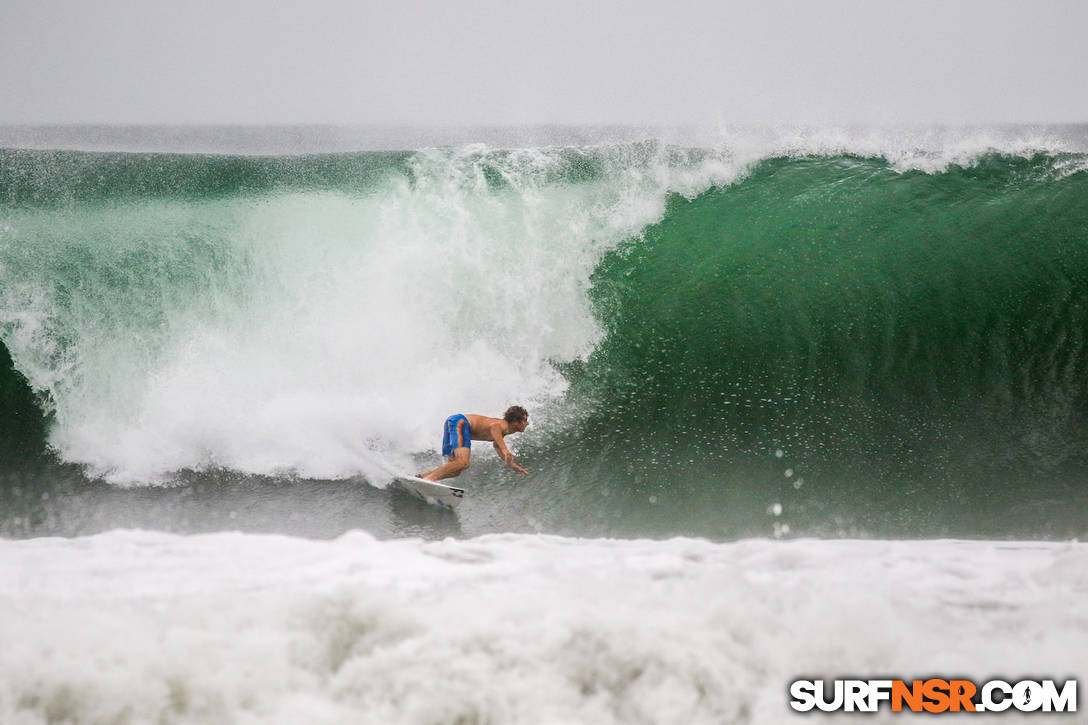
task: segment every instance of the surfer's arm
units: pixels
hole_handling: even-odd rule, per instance
[[[503,437],[501,425],[495,424],[491,429],[493,445],[497,453],[507,466],[516,471],[523,474],[528,474],[529,472],[517,463],[513,454],[506,446]]]

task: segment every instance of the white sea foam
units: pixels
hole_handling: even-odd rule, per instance
[[[657,542],[500,535],[465,541],[379,541],[359,532],[328,542],[225,533],[190,537],[118,531],[87,538],[0,541],[0,722],[23,725],[51,722],[212,723],[715,723],[778,723],[794,719],[787,702],[788,683],[798,677],[872,676],[1073,677],[1088,673],[1088,625],[1081,614],[1088,589],[1088,547],[1081,544],[944,541],[744,541],[725,545],[686,539]],[[971,721],[1014,723],[1023,718],[1007,714]],[[886,711],[871,722],[899,722]]]
[[[922,171],[926,173],[940,173],[952,166],[971,167],[986,155],[995,154],[1026,158],[1038,153],[1063,154],[1088,152],[1088,137],[1083,129],[1039,126],[917,127],[819,126],[777,126],[773,127],[722,127],[714,134],[704,131],[700,136],[715,147],[731,149],[738,160],[748,164],[764,158],[849,155],[885,159],[897,172]]]

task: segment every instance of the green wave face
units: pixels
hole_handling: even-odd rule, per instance
[[[488,484],[503,475],[486,450],[477,455],[477,499],[501,509],[502,530],[525,528],[524,509],[543,529],[579,535],[880,535],[1070,536],[1084,532],[1088,459],[1088,176],[1083,153],[982,154],[954,163],[912,163],[834,151],[751,154],[649,143],[597,147],[494,150],[485,147],[296,157],[253,157],[0,151],[0,339],[13,361],[0,372],[0,389],[19,401],[2,420],[21,448],[44,445],[91,475],[127,485],[166,482],[179,471],[235,471],[244,475],[340,478],[433,463],[440,424],[450,412],[497,412],[513,401],[530,406],[534,421],[518,452],[536,476],[516,493]],[[27,425],[31,389],[49,416]]]
[[[373,188],[391,169],[402,167],[409,154],[392,152],[301,157],[254,157],[137,153],[100,153],[0,149],[0,203],[10,206],[54,206],[93,202],[115,203],[141,199],[208,200],[299,189],[357,191]]]
[[[604,258],[594,274],[593,298],[608,335],[584,366],[574,366],[572,398],[581,404],[576,433],[560,448],[574,489],[585,469],[610,481],[601,504],[617,503],[616,521],[646,518],[642,526],[668,533],[681,515],[709,534],[784,526],[809,533],[974,531],[995,534],[1077,528],[1068,502],[1083,499],[1088,447],[1088,176],[1055,174],[1055,159],[988,157],[969,169],[954,167],[940,173],[894,172],[882,161],[846,157],[769,160],[741,182],[691,199],[672,198],[664,220]]]

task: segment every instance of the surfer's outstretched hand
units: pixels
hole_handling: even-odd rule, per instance
[[[506,464],[515,471],[524,475],[528,475],[529,471],[517,463],[513,454],[508,451],[503,457]]]

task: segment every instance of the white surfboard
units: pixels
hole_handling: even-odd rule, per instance
[[[464,489],[449,486],[439,483],[432,482],[413,476],[397,474],[394,477],[394,482],[397,486],[427,503],[451,510],[456,508],[460,503],[464,494]]]

